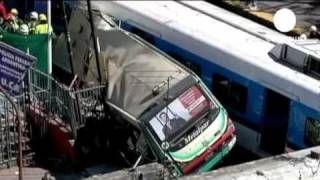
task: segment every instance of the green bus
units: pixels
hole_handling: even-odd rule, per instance
[[[225,109],[212,94],[197,75],[174,59],[159,50],[136,35],[132,34],[121,29],[113,23],[104,23],[108,17],[96,18],[96,34],[98,41],[100,56],[100,64],[103,75],[102,79],[107,82],[107,90],[105,100],[112,113],[111,118],[128,126],[132,136],[127,138],[125,150],[128,154],[123,156],[130,158],[132,153],[151,157],[165,165],[173,175],[177,177],[197,171],[203,172],[211,170],[221,159],[229,153],[236,141],[235,128]],[[91,32],[86,17],[81,18],[85,13],[75,11],[69,23],[71,37],[75,37],[72,43],[74,52],[81,54],[90,54],[93,44],[89,44]],[[88,59],[88,71],[78,76],[87,82],[96,81],[97,71],[94,56],[90,55]],[[56,58],[55,62],[59,65],[58,59],[62,61],[59,67],[66,68],[64,58]],[[78,65],[82,62],[76,59]]]

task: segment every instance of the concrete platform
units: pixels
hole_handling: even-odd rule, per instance
[[[255,161],[253,161],[237,165],[224,167],[206,173],[194,174],[182,177],[179,179],[194,180],[204,179],[227,180],[280,180],[291,179],[289,180],[312,179],[316,180],[320,178],[320,158],[320,150],[320,146],[316,147],[290,153],[280,155]],[[62,174],[64,175],[52,174],[57,179],[62,179],[75,180],[79,179],[96,180],[108,179],[119,180],[146,179],[158,180],[171,179],[166,170],[161,164],[156,163],[152,163],[136,167],[138,168],[134,171],[127,169],[116,171],[110,173],[94,172],[88,177],[84,177],[81,173],[75,174]],[[24,175],[24,180],[41,179],[47,171],[47,170],[40,168],[30,168],[26,167],[23,169]],[[13,167],[11,168],[0,171],[0,180],[18,180],[18,167]],[[319,154],[314,156],[313,158],[310,157],[311,151],[319,152]]]
[[[23,170],[23,179],[26,180],[41,180],[41,179],[47,171],[47,170],[41,168],[33,167],[24,167]],[[0,171],[0,180],[18,180],[18,173],[19,175],[18,167],[10,167],[12,168],[5,169]]]
[[[320,152],[320,147],[316,147],[281,155],[263,159],[242,164],[218,169],[207,173],[198,174],[182,178],[185,179],[190,180],[207,179],[224,180],[230,179],[235,180],[275,180],[282,180],[288,179],[292,180],[309,179],[320,179],[320,160],[311,158],[310,155],[311,151]]]
[[[161,164],[157,163],[150,163],[152,164],[148,164],[137,167],[135,171],[131,171],[128,169],[126,169],[105,174],[101,175],[95,175],[88,178],[85,180],[102,180],[106,179],[119,180],[139,180],[146,179],[155,180],[159,179],[160,180],[169,179],[169,175],[168,175],[166,170]]]
[[[320,179],[320,160],[310,157],[311,151],[320,152],[320,146],[299,151],[288,153],[276,156],[232,166],[224,167],[206,173],[196,174],[182,177],[179,179],[194,180],[204,179],[227,180],[284,180],[288,179],[291,180]],[[105,174],[95,175],[86,179],[91,180],[110,179],[117,180],[146,179],[158,180],[156,179],[171,179],[168,175],[163,166],[157,163],[153,163],[138,167],[135,172],[130,171],[127,169]],[[320,153],[318,157],[320,158]]]

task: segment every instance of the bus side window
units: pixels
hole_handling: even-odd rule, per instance
[[[223,105],[229,106],[235,110],[239,111],[240,112],[244,112],[246,111],[247,99],[247,89],[246,87],[223,76],[218,74],[214,74],[216,75],[213,75],[212,87],[212,91],[215,96],[220,100]]]
[[[305,122],[304,137],[305,143],[311,146],[319,145],[320,143],[320,119],[316,119],[308,117]]]

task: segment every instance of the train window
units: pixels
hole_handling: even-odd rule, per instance
[[[242,112],[246,111],[247,99],[247,89],[246,87],[223,76],[218,74],[215,74],[214,76],[213,74],[212,92],[219,100],[223,105],[228,106],[232,108],[237,111]]]
[[[319,145],[320,143],[320,120],[308,117],[306,120],[305,125],[304,138],[306,143],[312,146]]]
[[[171,51],[166,54],[170,55],[173,58],[178,61],[185,66],[194,72],[199,76],[201,76],[201,66],[198,64],[191,62],[180,55],[172,51]]]
[[[229,84],[230,84],[229,80],[225,77],[221,75],[215,74],[213,77],[212,91],[213,93],[218,99],[222,104],[226,104],[227,103],[228,95]]]
[[[311,57],[309,61],[310,61],[309,71],[310,69],[310,71],[319,75],[320,75],[320,60],[316,59],[312,57]]]
[[[246,111],[247,97],[247,89],[246,87],[241,85],[241,84],[235,82],[231,82],[230,86],[229,101],[229,105],[240,112],[244,112]]]
[[[168,55],[172,57],[172,58],[176,60],[182,64],[186,66],[186,63],[183,57],[180,55],[172,51],[167,52]]]
[[[193,63],[189,61],[186,61],[186,66],[194,72],[199,76],[201,76],[201,66],[199,64]]]
[[[155,44],[155,41],[152,35],[147,33],[140,29],[135,27],[133,27],[131,31],[132,33],[137,35],[138,36],[142,38],[148,42],[153,45]]]

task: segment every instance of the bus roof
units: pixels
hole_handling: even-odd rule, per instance
[[[108,63],[109,74],[108,85],[108,100],[115,105],[124,110],[136,118],[151,105],[158,101],[160,96],[166,93],[168,89],[173,87],[191,75],[181,67],[170,60],[165,56],[152,49],[142,42],[118,29],[114,29],[107,31],[97,31],[100,43],[101,51],[105,56],[100,61],[104,64]]]

